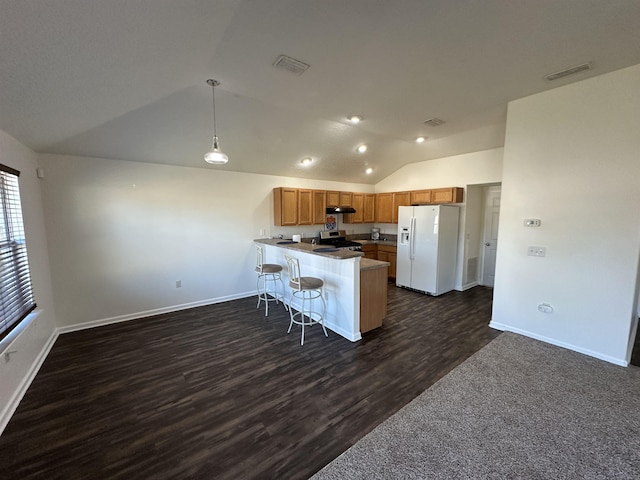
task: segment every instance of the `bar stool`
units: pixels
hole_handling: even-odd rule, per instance
[[[271,264],[263,263],[264,255],[264,248],[260,245],[256,245],[257,258],[255,270],[258,274],[257,283],[258,302],[256,308],[259,308],[261,300],[265,302],[265,316],[268,316],[269,302],[274,300],[277,304],[280,299],[287,311],[288,309],[284,301],[284,284],[281,278],[282,266],[277,264]],[[273,282],[273,291],[268,293],[267,284],[268,280]],[[277,282],[278,280],[282,287],[282,292],[278,293]],[[262,289],[261,286],[261,279],[262,281]],[[270,299],[269,295],[273,296]]]
[[[320,323],[324,332],[325,336],[328,336],[323,320],[326,309],[326,305],[323,296],[323,287],[324,283],[322,279],[314,277],[301,277],[299,262],[297,258],[285,255],[288,267],[289,279],[289,285],[292,291],[289,302],[290,324],[287,333],[290,333],[293,323],[301,325],[301,345],[304,345],[304,338],[305,326],[311,326],[315,323]],[[311,310],[312,301],[319,298],[322,302],[322,313]],[[294,314],[293,311],[292,301],[294,297],[300,299],[302,303],[300,311]],[[305,308],[307,302],[309,303],[308,308]],[[295,318],[299,315],[299,319]],[[305,314],[308,319],[305,319]]]

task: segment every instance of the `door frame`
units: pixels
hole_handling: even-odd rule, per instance
[[[483,198],[482,221],[482,230],[480,248],[481,248],[480,261],[480,265],[478,283],[479,285],[486,286],[484,281],[486,264],[486,256],[487,250],[485,246],[487,236],[490,225],[487,224],[488,212],[489,206],[486,201],[490,191],[493,190],[501,191],[502,184],[491,184],[493,185],[488,185],[483,188]],[[497,250],[499,247],[499,243],[496,249],[496,257],[497,255]]]

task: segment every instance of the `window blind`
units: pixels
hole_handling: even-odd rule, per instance
[[[4,165],[0,164],[0,316],[0,339],[4,338],[21,321],[36,307],[33,297],[29,269],[20,198],[18,177],[20,172]]]

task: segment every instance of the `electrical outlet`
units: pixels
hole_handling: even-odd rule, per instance
[[[553,306],[547,303],[542,303],[538,305],[538,311],[542,312],[543,313],[552,313],[554,310]]]
[[[177,280],[176,283],[176,288],[181,288],[182,286],[182,282],[181,280]]]
[[[533,246],[529,246],[527,250],[527,256],[545,257],[546,255],[546,247]]]

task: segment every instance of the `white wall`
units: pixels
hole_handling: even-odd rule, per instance
[[[44,358],[54,340],[55,321],[50,279],[49,262],[40,191],[40,185],[36,175],[37,166],[35,153],[4,132],[0,131],[0,162],[22,172],[19,181],[27,247],[34,298],[38,306],[36,311],[28,317],[27,325],[16,334],[12,333],[0,346],[0,422],[0,432],[2,431]],[[7,360],[4,352],[12,352]]]
[[[252,295],[255,289],[255,253],[252,242],[264,228],[267,235],[302,233],[315,237],[322,226],[280,228],[273,226],[273,187],[282,186],[372,192],[373,186],[231,172],[219,170],[179,167],[113,160],[54,155],[40,155],[40,161],[45,170],[43,189],[58,325],[68,327],[91,322],[87,326]],[[349,230],[367,232],[371,226],[349,226]],[[182,280],[182,288],[176,288],[176,280]]]
[[[627,349],[632,321],[636,314],[634,298],[638,288],[638,258],[640,251],[640,66],[634,66],[509,103],[504,160],[502,202],[492,324],[500,328],[516,331],[623,365],[628,361]],[[548,249],[545,259],[526,256],[527,246],[543,246]],[[523,218],[538,218],[542,220],[541,228],[523,228]],[[537,304],[548,302],[556,310],[551,314],[538,313]]]
[[[463,202],[460,206],[460,213],[458,253],[455,282],[455,289],[462,290],[473,283],[465,282],[466,263],[469,257],[477,254],[477,243],[468,243],[467,236],[476,235],[477,221],[475,216],[470,223],[471,230],[467,232],[467,207],[468,187],[472,185],[491,184],[500,182],[502,177],[502,167],[503,147],[489,150],[460,155],[406,165],[376,185],[374,190],[378,193],[400,191],[439,188],[456,186],[465,188],[465,197]],[[380,224],[381,232],[397,234],[397,225],[387,224]],[[482,202],[481,196],[476,197],[472,193],[472,198]],[[473,213],[477,210],[474,204]]]

